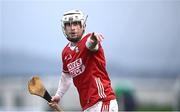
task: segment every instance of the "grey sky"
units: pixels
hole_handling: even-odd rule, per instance
[[[1,36],[1,45],[0,47],[6,50],[21,51],[28,54],[45,57],[53,59],[59,59],[63,48],[67,42],[61,30],[60,21],[63,12],[72,9],[79,9],[88,14],[87,27],[87,32],[98,32],[104,35],[105,39],[102,43],[105,51],[105,55],[108,63],[114,63],[118,66],[120,65],[125,68],[144,69],[148,69],[152,70],[157,69],[162,69],[178,70],[180,65],[180,0],[127,0],[113,1],[109,0],[101,1],[83,1],[60,0],[62,1],[54,0],[3,0],[0,5],[2,13],[0,17],[1,22],[0,26]]]

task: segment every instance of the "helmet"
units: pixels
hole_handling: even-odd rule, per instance
[[[80,22],[82,27],[84,31],[82,32],[84,33],[86,25],[86,23],[87,15],[86,18],[82,11],[78,10],[72,10],[65,12],[63,15],[63,16],[61,20],[61,24],[63,32],[66,37],[67,38],[68,38],[67,34],[65,32],[65,23],[74,22],[75,21],[79,21]]]

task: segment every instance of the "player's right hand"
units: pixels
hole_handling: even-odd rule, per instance
[[[58,96],[52,96],[51,102],[48,103],[49,105],[52,109],[56,109],[58,104],[60,100],[60,97]]]

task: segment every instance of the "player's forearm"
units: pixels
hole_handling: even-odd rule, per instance
[[[71,84],[72,80],[72,76],[71,78],[70,74],[64,73],[62,72],[61,78],[59,82],[58,88],[56,93],[55,96],[60,96],[60,98],[63,97],[63,96],[69,88]]]

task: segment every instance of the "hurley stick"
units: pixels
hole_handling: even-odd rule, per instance
[[[28,88],[29,92],[33,95],[36,95],[41,97],[49,102],[51,102],[51,98],[52,98],[45,87],[44,86],[42,82],[38,76],[33,76],[35,77],[32,77],[28,83]],[[62,112],[64,111],[57,105],[56,106],[56,107],[55,111]]]

